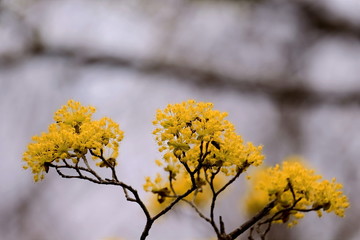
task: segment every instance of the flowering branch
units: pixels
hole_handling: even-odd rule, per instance
[[[55,122],[49,126],[48,132],[34,137],[23,157],[26,164],[23,168],[31,168],[35,181],[42,180],[51,167],[62,177],[82,179],[98,184],[119,186],[123,190],[126,200],[138,204],[147,219],[140,239],[145,240],[152,226],[157,219],[166,214],[176,205],[181,202],[187,203],[202,219],[210,224],[219,240],[233,240],[250,228],[250,240],[255,228],[261,239],[265,239],[273,223],[287,223],[293,226],[299,218],[306,212],[316,211],[320,217],[323,211],[330,212],[342,216],[349,205],[347,197],[341,193],[342,185],[335,182],[335,178],[330,182],[325,180],[320,182],[321,176],[315,175],[313,171],[306,168],[298,161],[284,161],[282,168],[278,165],[260,172],[258,176],[255,175],[253,191],[249,195],[248,205],[256,210],[254,216],[231,232],[226,233],[225,224],[221,215],[216,220],[215,211],[218,197],[250,167],[260,165],[265,157],[261,154],[262,146],[255,146],[250,142],[244,143],[242,137],[237,134],[233,125],[225,119],[228,114],[213,110],[211,103],[198,103],[192,100],[178,104],[170,105],[162,111],[158,111],[154,123],[157,127],[154,131],[159,147],[159,151],[164,153],[161,161],[156,161],[167,174],[167,179],[163,180],[160,174],[153,180],[147,176],[144,189],[154,194],[162,208],[155,214],[150,214],[150,209],[140,197],[136,189],[119,180],[116,171],[119,144],[123,138],[123,134],[118,125],[109,118],[103,118],[97,121],[90,119],[95,111],[94,107],[84,107],[79,102],[71,101],[56,112],[54,118]],[[210,199],[209,217],[201,211],[198,205]],[[111,173],[111,178],[104,177],[97,173],[97,168],[108,168]],[[89,156],[95,163],[88,161]]]

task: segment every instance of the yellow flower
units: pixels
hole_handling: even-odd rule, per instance
[[[322,180],[322,176],[314,174],[314,170],[308,169],[299,157],[292,157],[283,162],[281,166],[277,165],[271,168],[262,169],[255,173],[251,180],[252,187],[245,201],[246,211],[252,215],[262,209],[265,205],[271,201],[276,200],[276,204],[270,214],[274,214],[285,209],[289,209],[289,211],[282,211],[287,214],[278,215],[274,222],[284,223],[288,221],[290,216],[299,219],[303,217],[305,212],[312,211],[316,211],[320,217],[323,212],[333,212],[337,215],[343,217],[345,210],[349,205],[348,198],[341,192],[342,186],[333,179],[332,181]],[[290,227],[298,222],[294,219],[288,223]]]
[[[49,125],[48,132],[32,138],[33,142],[28,145],[27,150],[23,155],[23,159],[26,163],[25,168],[30,168],[34,176],[34,180],[37,181],[44,178],[44,173],[48,171],[48,164],[62,160],[71,159],[75,163],[87,154],[90,149],[95,154],[94,159],[99,159],[96,155],[101,156],[105,151],[110,152],[107,160],[112,164],[116,164],[115,159],[118,155],[119,142],[123,139],[123,132],[119,129],[119,125],[108,118],[103,118],[96,121],[91,119],[92,115],[95,111],[95,108],[90,106],[85,107],[73,100],[69,100],[66,105],[57,111],[54,116],[55,123]],[[100,162],[98,166],[106,166]]]
[[[181,168],[181,163],[186,163],[192,170],[196,168],[201,160],[204,168],[217,171],[220,167],[222,172],[228,175],[235,175],[239,168],[245,169],[251,165],[260,165],[265,157],[261,154],[262,146],[255,146],[250,142],[244,143],[240,135],[236,134],[234,125],[225,119],[228,114],[213,110],[213,104],[209,103],[197,102],[193,100],[189,100],[178,104],[169,105],[163,110],[158,110],[156,116],[156,120],[152,122],[158,127],[154,131],[159,147],[159,151],[164,153],[163,161],[165,166],[169,165],[173,168]]]

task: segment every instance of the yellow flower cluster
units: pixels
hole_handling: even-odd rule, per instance
[[[312,211],[316,211],[320,217],[323,211],[328,212],[332,212],[343,218],[345,210],[349,205],[348,198],[341,192],[342,185],[338,183],[333,178],[332,181],[322,180],[321,175],[315,175],[314,171],[307,168],[298,157],[293,157],[282,163],[282,166],[278,165],[274,167],[260,170],[252,178],[252,186],[246,201],[246,206],[247,210],[250,214],[254,214],[263,208],[269,202],[275,200],[277,205],[272,209],[271,214],[275,214],[282,211],[282,214],[278,214],[274,221],[280,223],[288,222],[291,216],[295,217],[287,225],[291,226],[297,223],[296,219],[300,219],[304,216],[304,212]]]
[[[197,102],[193,100],[189,100],[181,103],[169,105],[163,110],[157,110],[156,119],[153,123],[156,127],[153,133],[156,137],[157,142],[159,146],[159,151],[164,153],[162,160],[156,160],[157,165],[162,166],[170,176],[164,180],[159,173],[153,181],[148,177],[144,186],[145,191],[150,191],[156,195],[159,205],[165,201],[173,201],[170,196],[174,196],[173,189],[179,195],[183,194],[192,187],[191,174],[197,173],[194,176],[196,180],[196,190],[186,198],[187,200],[194,199],[195,203],[206,202],[201,199],[206,198],[210,199],[210,181],[214,188],[225,181],[225,176],[234,176],[239,173],[244,171],[251,165],[257,166],[261,164],[264,158],[261,152],[263,146],[255,146],[251,143],[244,143],[243,139],[236,133],[233,124],[226,120],[227,113],[220,112],[213,109],[213,104],[209,103]],[[171,180],[173,188],[171,190],[170,182]]]
[[[75,164],[91,150],[93,153],[93,159],[100,159],[96,156],[102,156],[105,151],[109,151],[108,162],[116,164],[115,159],[118,155],[119,142],[123,139],[123,132],[119,129],[119,125],[110,119],[105,117],[99,120],[91,120],[92,115],[95,111],[95,108],[90,106],[82,106],[80,103],[73,100],[69,100],[66,105],[57,111],[54,116],[55,123],[49,125],[48,132],[32,138],[33,142],[28,145],[27,150],[23,155],[23,159],[26,163],[25,168],[30,168],[34,176],[34,180],[37,181],[44,178],[44,173],[48,171],[48,165],[54,161],[59,162],[60,160],[71,159]],[[101,167],[106,166],[102,161],[96,164]]]
[[[152,123],[158,127],[154,131],[159,147],[160,152],[165,152],[163,159],[166,166],[165,170],[177,173],[182,163],[186,163],[192,171],[201,163],[206,170],[220,170],[228,175],[235,175],[239,168],[243,170],[251,165],[259,166],[265,157],[261,154],[262,146],[255,146],[251,143],[244,143],[242,137],[236,134],[234,126],[228,121],[224,119],[228,114],[213,110],[213,103],[197,102],[193,100],[189,100],[178,104],[169,105],[163,110],[158,110],[156,116],[156,120]]]

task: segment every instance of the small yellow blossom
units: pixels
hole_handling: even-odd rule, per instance
[[[26,163],[25,168],[30,168],[34,176],[34,180],[37,181],[44,178],[44,173],[48,171],[48,164],[62,160],[71,159],[75,164],[91,150],[94,154],[93,158],[96,160],[100,159],[96,156],[101,156],[105,151],[110,152],[107,161],[111,164],[117,165],[115,160],[118,155],[119,142],[123,139],[123,132],[119,129],[119,125],[110,119],[105,117],[99,120],[91,120],[92,115],[95,111],[95,108],[90,106],[85,107],[73,100],[69,100],[67,104],[57,111],[54,116],[55,123],[49,125],[48,132],[43,133],[39,136],[32,137],[33,142],[28,145],[27,150],[23,155],[23,159]],[[107,166],[103,162],[99,162],[97,166]]]
[[[343,218],[345,210],[349,205],[348,198],[341,192],[342,185],[338,183],[334,179],[330,181],[322,180],[321,176],[315,174],[313,170],[307,168],[299,157],[294,157],[283,162],[281,166],[277,165],[274,167],[260,170],[254,174],[250,181],[252,186],[250,191],[246,199],[245,204],[247,212],[252,215],[261,210],[265,205],[271,201],[276,200],[276,204],[270,213],[274,214],[285,209],[289,209],[289,211],[284,211],[285,214],[279,215],[274,221],[280,223],[287,222],[290,227],[297,223],[296,219],[302,218],[305,212],[312,211],[316,211],[320,217],[323,212],[332,212]],[[290,216],[295,218],[288,222]]]

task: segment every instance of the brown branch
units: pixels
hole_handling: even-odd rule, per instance
[[[353,37],[360,38],[360,25],[354,23],[350,20],[335,14],[325,6],[320,6],[322,5],[314,1],[304,0],[297,0],[296,3],[304,20],[308,23],[308,28],[316,29],[321,31],[328,32],[336,34],[341,34],[348,35]]]
[[[257,78],[249,78],[235,77],[225,72],[220,72],[213,69],[205,69],[178,63],[173,63],[159,62],[155,59],[149,60],[139,60],[118,56],[111,56],[103,54],[89,56],[74,49],[52,49],[49,47],[44,47],[45,51],[36,52],[31,55],[20,56],[3,66],[8,68],[10,64],[18,64],[24,61],[29,61],[29,58],[35,56],[57,58],[61,58],[69,62],[73,61],[77,65],[104,65],[116,67],[124,67],[145,74],[167,74],[178,77],[184,83],[201,86],[202,88],[229,89],[241,92],[251,93],[254,96],[264,96],[274,101],[285,100],[283,103],[291,106],[296,105],[307,106],[305,107],[320,105],[331,105],[340,106],[354,104],[360,104],[360,92],[355,89],[344,93],[338,92],[319,92],[305,86],[296,86],[289,84],[276,84],[285,76],[280,76],[263,81]],[[299,82],[299,79],[290,79],[287,75],[286,78],[290,83]],[[2,64],[0,58],[0,68]],[[212,82],[207,80],[212,78]]]
[[[230,239],[234,239],[236,238],[255,224],[261,219],[267,215],[268,215],[271,210],[272,209],[274,208],[276,201],[277,200],[273,200],[265,206],[262,210],[249,220],[243,224],[241,226],[230,233],[228,235],[232,238]]]
[[[182,194],[177,196],[177,197],[173,202],[160,212],[151,219],[155,220],[166,213],[177,203],[189,195],[198,188],[197,187],[195,176],[201,169],[203,165],[203,162],[208,154],[209,154],[208,149],[209,144],[206,144],[205,152],[206,153],[202,154],[202,143],[201,141],[200,148],[200,154],[198,164],[194,170],[191,170],[188,164],[187,163],[182,161],[180,156],[178,158],[179,162],[183,165],[190,176],[192,184],[192,186],[189,190]]]
[[[87,180],[98,184],[101,184],[101,182],[97,180],[86,176],[82,176],[78,175],[77,176],[73,175],[66,175],[63,173],[61,171],[58,167],[55,167],[56,170],[59,175],[64,178],[74,178]]]
[[[77,172],[80,177],[86,177],[79,171],[82,171],[87,172],[91,174],[95,177],[97,178],[97,182],[100,182],[101,180],[101,179],[93,170],[78,166],[75,166],[71,165],[64,161],[65,165],[57,165],[50,163],[47,165],[50,167],[52,167],[56,169],[57,170],[63,169],[65,168],[69,169],[73,169]]]

